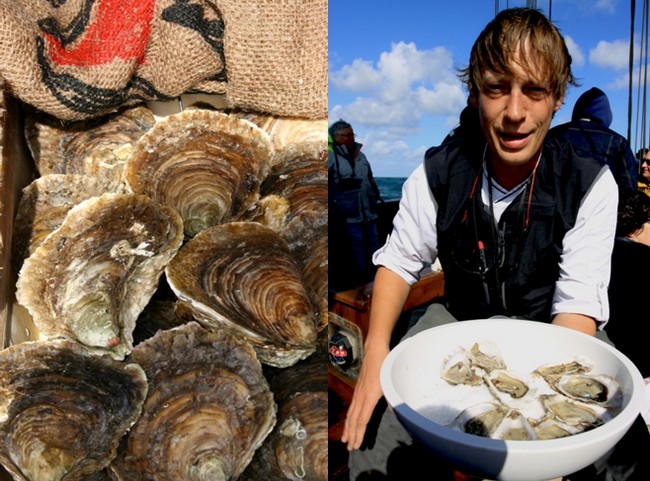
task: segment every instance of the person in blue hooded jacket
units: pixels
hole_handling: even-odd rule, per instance
[[[613,115],[607,95],[599,88],[593,87],[582,94],[576,102],[573,109],[571,121],[554,127],[549,131],[549,135],[558,135],[562,136],[571,143],[577,154],[588,154],[606,163],[610,169],[618,185],[621,190],[632,190],[637,188],[638,170],[638,162],[626,138],[610,128],[613,119]]]

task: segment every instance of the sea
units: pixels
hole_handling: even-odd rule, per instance
[[[401,199],[401,192],[402,186],[406,179],[406,177],[375,177],[375,180],[379,189],[382,199],[386,201],[393,200],[397,200]]]

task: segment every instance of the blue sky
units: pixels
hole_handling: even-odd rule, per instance
[[[467,0],[443,1],[329,0],[329,124],[341,117],[351,123],[376,175],[406,177],[421,162],[425,149],[437,145],[457,122],[459,114],[466,102],[467,93],[457,77],[457,69],[466,66],[472,44],[479,33],[499,8],[526,6],[526,0],[515,1]],[[538,0],[535,5],[549,16],[564,36],[573,59],[573,71],[582,86],[569,88],[564,105],[556,115],[553,124],[569,121],[575,100],[586,90],[595,86],[606,92],[612,105],[614,120],[611,127],[626,137],[628,130],[629,49],[631,14],[631,0]],[[641,118],[638,114],[638,85],[634,85],[632,101],[631,144],[635,152],[647,138],[640,132]],[[643,2],[638,0],[635,24],[635,56],[638,60]]]

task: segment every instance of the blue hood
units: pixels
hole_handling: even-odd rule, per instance
[[[586,118],[598,123],[608,128],[611,124],[613,119],[613,115],[607,95],[600,89],[593,87],[581,95],[576,102],[572,115],[572,121],[576,122],[582,119]]]

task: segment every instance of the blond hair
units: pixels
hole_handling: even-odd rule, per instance
[[[513,8],[503,10],[485,27],[476,40],[471,50],[469,66],[460,71],[460,77],[466,85],[469,92],[477,96],[482,88],[482,80],[484,72],[491,71],[498,74],[513,75],[512,66],[516,61],[535,79],[549,84],[550,91],[556,99],[564,98],[569,84],[578,85],[571,69],[571,58],[564,40],[559,31],[541,11],[528,8]]]

